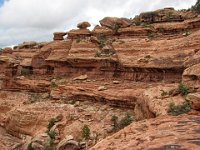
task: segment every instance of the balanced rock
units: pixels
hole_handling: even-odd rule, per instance
[[[125,18],[109,17],[105,17],[105,18],[99,21],[102,27],[103,26],[113,29],[116,28],[122,28],[130,26],[132,23],[133,22],[129,19]]]
[[[55,32],[54,35],[54,40],[64,40],[63,36],[64,36],[68,33],[64,32]]]
[[[86,29],[92,25],[88,22],[85,21],[80,23],[76,26],[80,29]]]
[[[23,43],[18,45],[18,48],[21,49],[25,49],[34,48],[35,45],[36,47],[37,43],[33,41],[29,41],[31,42],[23,42]]]

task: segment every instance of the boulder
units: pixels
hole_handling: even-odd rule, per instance
[[[110,36],[114,35],[113,34],[113,30],[105,26],[101,26],[97,25],[97,27],[96,25],[92,31],[92,35],[99,37],[103,35]]]
[[[63,36],[64,36],[68,33],[64,32],[55,32],[54,35],[54,40],[64,40]]]
[[[118,28],[122,28],[130,26],[132,23],[133,22],[129,19],[125,18],[109,17],[105,17],[105,18],[99,21],[101,25],[101,26],[106,27],[113,29]]]
[[[200,93],[191,93],[187,95],[187,100],[190,102],[193,109],[196,110],[200,111]]]
[[[104,86],[100,86],[99,88],[98,86],[98,91],[103,91],[108,89]]]
[[[74,80],[85,80],[89,77],[86,75],[82,75],[80,76],[73,79]]]
[[[146,12],[142,13],[138,16],[137,16],[133,19],[138,21],[137,22],[153,23],[164,22],[174,22],[179,21],[177,22],[184,21],[184,19],[182,15],[179,11],[174,10],[174,8],[163,8],[165,9],[161,9],[154,11]]]
[[[18,45],[18,48],[21,49],[27,49],[34,48],[35,45],[36,47],[37,43],[33,41],[29,41],[31,42],[23,42],[23,43]]]
[[[92,25],[88,22],[85,21],[80,23],[76,26],[80,29],[86,29]]]
[[[50,147],[51,138],[49,137],[47,133],[43,133],[41,134],[40,134],[33,138],[31,142],[32,144],[32,148],[35,150],[42,150],[48,147]]]
[[[79,150],[80,148],[79,143],[74,140],[73,136],[69,135],[70,136],[67,136],[58,144],[56,149],[59,150]]]
[[[3,49],[3,53],[5,53],[12,54],[13,50],[11,49],[13,48],[7,47]]]
[[[194,88],[198,88],[200,85],[200,64],[195,64],[197,65],[194,65],[184,70],[182,79],[187,85],[192,87]]]
[[[74,39],[83,38],[91,36],[91,34],[90,30],[86,29],[73,29],[69,31],[68,34],[68,39]]]

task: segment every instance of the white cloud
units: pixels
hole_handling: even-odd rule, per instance
[[[10,0],[5,2],[3,6],[0,7],[0,48],[9,45],[13,45],[25,41],[35,41],[52,40],[52,33],[55,31],[65,31],[73,27],[75,27],[78,22],[87,20],[92,24],[98,24],[99,20],[106,16],[126,17],[130,18],[139,13],[143,11],[153,10],[155,9],[167,7],[175,7],[176,9],[187,8],[196,2],[196,0],[156,0],[104,0]]]

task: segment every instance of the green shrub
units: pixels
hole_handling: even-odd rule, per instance
[[[112,123],[113,121],[114,126],[114,130],[118,129],[119,128],[118,123],[118,117],[114,115],[113,115],[111,119]]]
[[[183,36],[189,36],[190,34],[190,33],[187,29],[185,30],[184,31]]]
[[[47,133],[51,139],[55,139],[56,134],[55,131],[50,131]]]
[[[113,117],[112,115],[111,121],[112,121],[114,125],[113,130],[116,131],[117,131],[124,128],[125,127],[129,125],[133,122],[133,118],[130,113],[126,113],[124,117],[118,122],[118,117],[114,115]]]
[[[97,50],[95,56],[96,57],[101,57],[101,51]]]
[[[104,40],[100,40],[99,44],[99,48],[102,49],[105,45],[105,41]]]
[[[146,28],[153,28],[153,26],[149,23],[142,23],[141,25]]]
[[[116,24],[112,26],[113,33],[116,34],[117,34],[118,31],[120,27],[120,26]]]
[[[90,137],[90,130],[88,126],[87,125],[83,125],[85,126],[82,128],[82,137],[86,139],[89,139]]]
[[[102,35],[98,38],[99,42],[99,48],[101,49],[107,44],[105,44],[107,40],[106,36],[104,35]]]
[[[51,82],[51,88],[57,88],[58,86],[55,82]]]
[[[178,87],[178,91],[180,92],[182,96],[184,96],[188,94],[188,90],[186,86],[181,82]]]
[[[163,90],[160,91],[162,91],[161,96],[167,96],[168,94],[169,93]]]
[[[175,116],[179,116],[178,115],[186,113],[190,111],[191,109],[191,107],[188,101],[186,101],[181,105],[177,105],[177,107],[174,103],[170,103],[169,106],[168,110],[168,114]]]
[[[164,33],[164,28],[158,28],[158,30],[160,33]]]
[[[36,93],[30,93],[28,99],[30,103],[34,103],[40,100],[41,96],[40,98],[40,94]]]
[[[32,147],[32,143],[29,143],[27,149],[28,150],[34,150]]]
[[[153,33],[149,33],[147,34],[148,38],[148,39],[153,40],[151,39],[155,38],[155,34]]]
[[[32,69],[28,67],[22,67],[21,71],[21,75],[26,76],[28,76],[32,74]]]
[[[76,43],[80,43],[81,40],[79,36],[78,36],[76,40]]]
[[[133,122],[133,120],[132,116],[128,113],[127,112],[124,118],[123,117],[119,124],[120,129],[121,129],[129,125]]]
[[[50,131],[53,126],[54,126],[56,121],[55,118],[51,118],[49,121],[47,128],[48,128],[48,131]]]

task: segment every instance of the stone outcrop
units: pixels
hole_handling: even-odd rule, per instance
[[[103,19],[99,21],[101,25],[101,26],[106,27],[107,27],[114,30],[116,28],[122,28],[130,26],[132,23],[132,21],[130,19],[124,18],[110,17],[107,17],[103,18]]]
[[[31,140],[31,144],[32,148],[38,150],[42,150],[48,147],[50,147],[50,145],[51,139],[47,133],[42,133],[44,134],[40,134],[35,137]]]
[[[78,28],[81,29],[86,29],[91,26],[90,23],[85,21],[86,22],[82,22],[77,25]]]
[[[54,34],[54,38],[52,39],[57,40],[64,40],[64,36],[68,33],[62,32],[55,32]]]
[[[191,105],[193,109],[199,111],[200,109],[200,94],[198,93],[191,93],[193,94],[189,94],[187,97],[187,100],[190,101]]]
[[[188,19],[192,17],[196,17],[191,12],[189,17],[189,15],[186,11],[185,13],[183,12],[174,10],[174,8],[163,8],[165,9],[161,9],[154,11],[141,13],[140,15],[135,17],[134,20],[136,23],[139,22],[150,23],[167,22],[180,22],[186,20],[184,19]],[[188,15],[183,15],[186,14]]]

